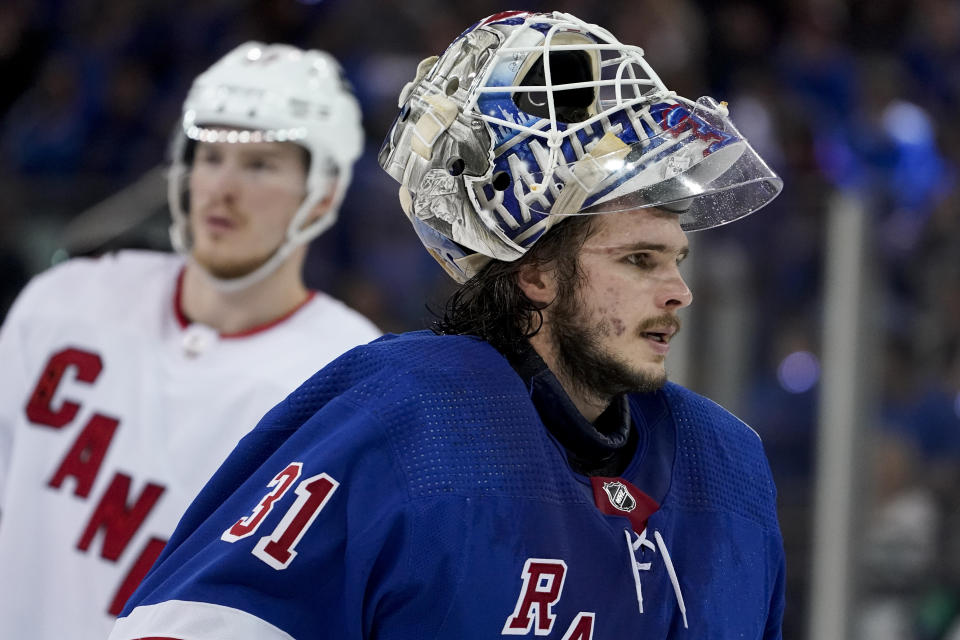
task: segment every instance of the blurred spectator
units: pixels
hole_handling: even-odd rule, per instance
[[[35,77],[41,64],[50,40],[49,31],[50,25],[43,25],[35,15],[40,12],[31,10],[31,3],[26,0],[6,0],[0,7],[0,77],[3,81],[0,85],[0,118],[4,115],[12,103],[35,82]]]
[[[49,58],[43,66],[35,86],[14,103],[7,115],[3,129],[4,141],[4,155],[8,165],[15,171],[28,176],[32,174],[54,174],[67,175],[80,169],[89,128],[89,96],[78,78],[79,70],[74,59],[66,52],[61,51]]]
[[[939,537],[941,516],[934,494],[923,482],[919,471],[922,458],[909,439],[890,433],[874,433],[872,439],[871,475],[874,498],[868,509],[859,544],[863,580],[868,592],[860,607],[858,638],[865,640],[908,640],[919,637],[918,620],[919,602],[924,591],[931,586],[931,570],[940,557]]]

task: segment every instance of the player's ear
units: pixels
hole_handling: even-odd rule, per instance
[[[557,292],[557,287],[554,264],[550,263],[546,265],[529,263],[521,266],[517,274],[517,284],[529,300],[546,306],[555,299]]]
[[[313,208],[303,224],[304,227],[308,226],[328,213],[328,212],[333,205],[338,184],[339,178],[333,177],[330,182],[326,193],[317,203]]]

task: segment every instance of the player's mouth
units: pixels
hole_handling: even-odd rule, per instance
[[[671,328],[670,330],[658,331],[647,331],[642,333],[643,337],[658,342],[665,344],[669,342],[674,332]]]
[[[212,231],[226,232],[235,229],[239,226],[237,221],[233,218],[222,215],[206,215],[203,219],[205,225]]]
[[[645,331],[640,334],[656,354],[665,355],[669,352],[669,342],[677,330],[673,327],[667,327],[663,328],[658,328],[653,330]]]
[[[648,318],[638,326],[638,334],[656,355],[665,356],[669,350],[669,343],[680,329],[680,320],[675,314],[667,313]]]

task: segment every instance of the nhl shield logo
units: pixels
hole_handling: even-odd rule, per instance
[[[611,504],[620,511],[629,512],[635,508],[637,503],[624,484],[617,481],[603,483],[603,488]]]

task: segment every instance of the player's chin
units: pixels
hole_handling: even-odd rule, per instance
[[[667,357],[666,354],[658,353],[651,350],[644,345],[642,348],[634,352],[633,365],[636,368],[641,369],[648,373],[661,372],[665,369]]]
[[[649,359],[643,363],[635,366],[635,370],[639,377],[653,383],[659,382],[660,387],[667,381],[667,373],[665,365],[665,359],[661,358],[658,362],[654,362]]]
[[[219,279],[234,279],[243,277],[251,273],[264,264],[267,258],[245,259],[239,259],[201,250],[194,250],[193,258],[195,262],[210,274]]]
[[[630,389],[635,392],[646,393],[654,392],[662,388],[667,383],[667,373],[664,367],[658,367],[648,366],[637,367],[633,368]]]

